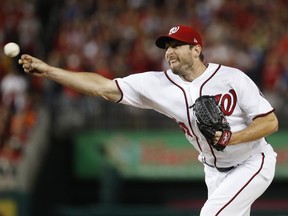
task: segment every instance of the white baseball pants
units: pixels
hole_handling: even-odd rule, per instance
[[[208,198],[201,210],[200,216],[249,216],[250,212],[251,206],[256,199],[261,196],[268,187],[274,178],[277,154],[273,150],[270,144],[264,152],[252,156],[241,164],[228,172],[218,172],[215,168],[205,165],[204,172],[205,170],[205,180],[208,190]]]

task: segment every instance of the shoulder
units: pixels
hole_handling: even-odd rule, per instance
[[[247,74],[243,71],[237,68],[229,66],[218,64],[213,63],[209,63],[209,69],[210,67],[212,72],[215,71],[215,75],[221,76],[223,78],[229,78],[229,79],[237,81],[238,77],[240,79],[246,78],[244,79],[248,78]]]
[[[139,73],[131,74],[123,78],[123,79],[132,78],[141,78],[145,77],[150,78],[155,78],[160,77],[164,75],[165,71],[148,71]]]
[[[124,90],[122,91],[128,91],[126,90],[133,91],[141,93],[148,91],[156,91],[156,89],[160,89],[166,86],[167,86],[167,81],[166,72],[164,71],[149,71],[145,72],[133,74],[122,78],[116,78],[115,80],[120,89]]]
[[[146,72],[138,73],[129,75],[125,77],[121,78],[116,78],[117,81],[124,82],[130,82],[128,83],[135,82],[139,83],[154,82],[161,82],[161,80],[166,79],[166,71],[148,71]]]
[[[220,65],[219,71],[225,73],[239,74],[240,75],[245,74],[243,71],[237,68],[229,66],[224,65]]]

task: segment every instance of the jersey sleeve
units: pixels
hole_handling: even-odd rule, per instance
[[[146,73],[143,73],[139,74],[135,74],[122,78],[116,78],[115,81],[117,83],[118,87],[122,94],[121,100],[117,102],[120,103],[137,107],[142,108],[150,108],[149,104],[145,99],[143,95],[143,80],[147,80],[147,78],[149,78]]]
[[[258,116],[267,114],[270,112],[274,111],[274,109],[269,102],[264,96],[261,92],[257,85],[245,74],[243,72],[243,78],[242,76],[241,82],[236,82],[239,84],[238,89],[239,92],[240,90],[239,99],[239,103],[241,108],[246,114],[249,119],[253,119]]]

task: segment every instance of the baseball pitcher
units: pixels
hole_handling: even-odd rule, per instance
[[[278,120],[274,113],[274,109],[261,93],[255,83],[244,73],[238,69],[214,63],[204,63],[202,36],[192,27],[179,25],[170,29],[169,33],[161,36],[156,40],[156,44],[160,49],[165,49],[165,57],[170,67],[168,71],[152,71],[134,74],[123,78],[118,78],[111,80],[94,73],[84,72],[73,72],[51,66],[36,58],[26,54],[22,55],[19,61],[26,73],[56,81],[61,84],[83,93],[102,97],[110,101],[147,109],[153,109],[177,122],[188,140],[199,153],[199,161],[204,164],[205,180],[208,190],[208,198],[201,210],[200,216],[249,216],[252,203],[269,187],[274,176],[276,161],[276,154],[265,138],[278,130]]]

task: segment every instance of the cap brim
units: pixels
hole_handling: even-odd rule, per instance
[[[160,49],[165,49],[166,42],[169,40],[171,40],[171,38],[167,36],[162,36],[158,37],[155,43],[157,47],[162,48]]]
[[[156,46],[162,49],[166,49],[166,43],[172,40],[181,41],[179,42],[188,43],[178,38],[170,36],[164,35],[163,36],[159,36],[155,42]]]

